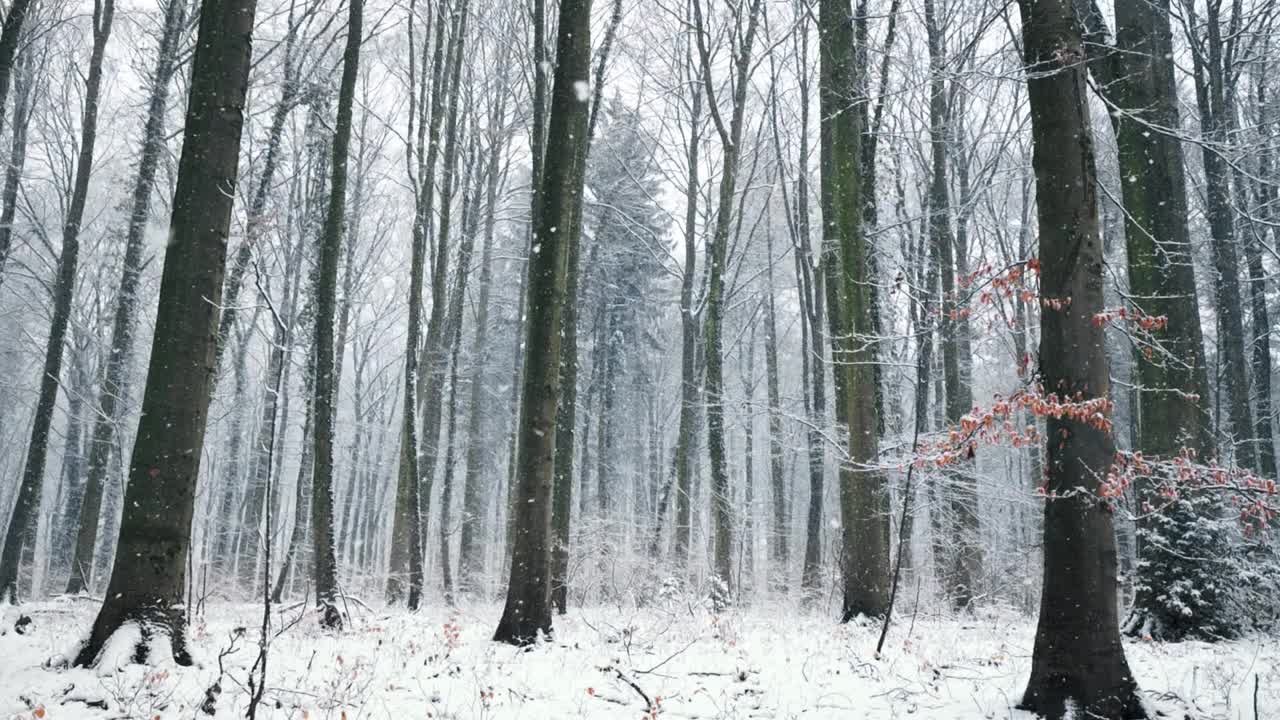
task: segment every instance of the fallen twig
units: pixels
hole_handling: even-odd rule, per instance
[[[614,673],[618,679],[631,687],[644,701],[646,705],[646,712],[652,714],[655,710],[655,705],[648,695],[637,683],[629,678],[621,671],[615,667],[611,666],[600,667],[601,671]]]

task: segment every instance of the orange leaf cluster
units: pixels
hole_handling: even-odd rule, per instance
[[[1153,495],[1171,503],[1190,492],[1222,492],[1230,494],[1230,503],[1239,510],[1239,521],[1246,535],[1261,532],[1274,522],[1280,512],[1275,504],[1280,492],[1275,480],[1261,477],[1247,469],[1199,462],[1194,450],[1184,447],[1175,457],[1151,459],[1138,452],[1118,452],[1112,467],[1099,490],[1100,497],[1112,500],[1124,494],[1140,478],[1150,483]],[[1146,513],[1159,512],[1149,499],[1143,502],[1142,511]]]
[[[997,393],[988,409],[974,406],[970,412],[961,418],[958,424],[932,442],[924,444],[913,460],[916,467],[922,469],[930,465],[941,468],[975,456],[978,445],[1006,445],[1016,448],[1034,446],[1043,440],[1035,426],[1020,427],[1016,424],[1017,416],[1021,411],[1027,411],[1039,418],[1064,419],[1084,424],[1109,433],[1112,426],[1110,418],[1115,404],[1107,398],[1085,398],[1078,392],[1074,398],[1064,398],[1052,393],[1044,393],[1043,387],[1036,387],[1019,391],[1007,398]]]
[[[1122,307],[1116,309],[1106,310],[1095,314],[1092,320],[1094,325],[1099,327],[1119,321],[1127,321],[1148,332],[1163,330],[1168,326],[1168,318],[1164,316],[1151,316],[1139,310],[1130,311],[1126,308]]]

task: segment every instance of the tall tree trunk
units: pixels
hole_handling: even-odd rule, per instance
[[[97,132],[98,105],[103,69],[103,57],[112,27],[114,12],[114,0],[95,0],[93,15],[93,41],[86,80],[80,144],[70,201],[63,224],[62,245],[53,299],[54,303],[38,399],[17,501],[8,526],[0,559],[0,599],[6,595],[17,598],[16,586],[23,545],[34,542],[34,533],[39,515],[40,489],[43,481],[50,433],[58,394],[66,333],[71,313],[78,266],[80,230],[84,215]],[[12,58],[4,64],[5,38],[10,29],[7,17],[0,38],[0,92],[7,92]],[[17,24],[26,10],[26,0],[16,0],[14,8],[19,8]]]
[[[771,557],[774,568],[772,574],[778,577],[777,589],[784,589],[788,586],[785,580],[790,566],[789,535],[791,524],[788,487],[783,468],[783,419],[779,383],[779,365],[777,347],[777,328],[775,302],[774,259],[771,233],[767,234],[768,265],[766,271],[767,293],[765,308],[765,351],[768,405],[768,424],[770,484],[772,503],[769,526]]]
[[[566,298],[564,307],[560,389],[562,394],[557,414],[557,433],[553,506],[553,529],[555,537],[552,553],[552,589],[553,601],[559,613],[564,614],[567,609],[567,583],[575,442],[578,360],[577,326],[582,207],[579,203],[567,255]],[[588,123],[584,164],[590,153],[590,147],[601,103],[605,72],[617,30],[622,18],[622,1],[615,0],[607,30],[597,58],[593,94]]]
[[[711,472],[712,516],[714,529],[713,558],[714,577],[724,586],[712,591],[721,594],[720,602],[728,602],[731,595],[733,530],[733,520],[725,445],[723,347],[724,286],[741,148],[747,91],[752,64],[752,50],[760,13],[760,0],[753,0],[749,7],[739,7],[738,12],[747,11],[747,17],[737,17],[738,28],[734,35],[742,39],[734,49],[734,79],[731,117],[726,124],[717,102],[708,42],[709,32],[704,23],[700,2],[695,0],[693,4],[703,86],[709,109],[721,141],[723,157],[714,230],[708,246],[709,274],[703,333],[706,345],[705,399],[708,447]]]
[[[674,557],[677,569],[686,569],[690,562],[692,489],[692,448],[695,444],[698,399],[700,382],[698,358],[698,311],[695,306],[694,290],[696,281],[698,200],[701,184],[699,173],[700,128],[702,121],[702,92],[696,83],[691,83],[690,115],[688,121],[688,143],[686,151],[687,174],[685,188],[684,260],[682,271],[680,302],[681,332],[681,383],[679,420],[674,458],[676,480]]]
[[[793,219],[789,223],[794,251],[795,273],[801,308],[802,390],[807,421],[806,446],[809,492],[801,585],[805,603],[818,599],[822,579],[821,546],[823,496],[825,491],[825,440],[822,433],[826,423],[826,391],[823,332],[825,290],[823,274],[817,271],[810,238],[808,165],[810,152],[809,125],[809,103],[811,82],[806,71],[799,78],[800,106],[799,154],[797,167],[795,205],[789,214]],[[808,67],[809,36],[807,18],[802,18],[796,27],[799,67]],[[775,143],[781,148],[781,138],[775,138]]]
[[[103,488],[117,425],[120,421],[120,404],[127,394],[126,375],[133,358],[134,323],[145,244],[145,232],[150,216],[150,207],[160,155],[165,146],[164,114],[167,107],[170,84],[177,65],[177,43],[186,22],[187,0],[168,0],[154,70],[140,159],[131,198],[132,204],[121,277],[112,327],[112,336],[89,447],[88,471],[83,502],[76,508],[78,527],[70,578],[66,587],[67,594],[79,593],[90,587],[87,572],[93,565],[93,552],[99,526]]]
[[[1271,325],[1267,302],[1266,274],[1263,264],[1263,248],[1265,244],[1265,230],[1255,224],[1250,231],[1252,235],[1243,246],[1247,262],[1251,315],[1250,336],[1247,341],[1250,348],[1251,376],[1253,383],[1254,417],[1254,439],[1257,445],[1257,464],[1263,477],[1274,478],[1277,472],[1272,418],[1273,414],[1271,372]],[[1237,180],[1238,186],[1247,186],[1248,180],[1238,175]]]
[[[138,432],[132,455],[117,552],[105,600],[88,639],[75,660],[78,665],[94,664],[108,639],[126,622],[139,621],[145,629],[144,641],[158,633],[168,637],[174,659],[183,665],[192,663],[186,648],[184,601],[187,558],[201,452],[214,370],[218,304],[221,299],[227,239],[234,197],[255,10],[254,0],[206,0],[201,10],[180,161],[151,354]]]
[[[1236,89],[1227,76],[1234,71],[1224,65],[1224,48],[1234,40],[1222,38],[1221,4],[1211,2],[1206,5],[1205,38],[1193,38],[1192,67],[1201,131],[1205,141],[1200,144],[1205,178],[1206,215],[1212,240],[1215,308],[1217,321],[1218,372],[1224,382],[1219,403],[1228,422],[1218,421],[1218,426],[1229,425],[1231,431],[1222,433],[1228,443],[1227,450],[1233,445],[1238,466],[1257,470],[1257,445],[1250,437],[1254,428],[1249,404],[1243,323],[1243,300],[1240,288],[1240,273],[1231,202],[1231,178],[1223,151],[1233,125],[1234,114],[1229,106]],[[1193,9],[1184,0],[1184,26],[1198,30],[1201,26]]]
[[[956,257],[959,243],[952,236],[947,157],[950,142],[955,135],[948,126],[949,115],[960,110],[947,107],[946,69],[947,59],[944,35],[933,0],[925,0],[924,9],[930,61],[930,123],[931,165],[929,196],[929,217],[930,239],[938,254],[943,295],[940,326],[942,358],[946,390],[946,418],[950,427],[957,427],[972,407],[972,390],[962,369],[969,364],[966,325],[961,323],[964,309],[958,301],[956,276],[961,272],[962,260]],[[978,531],[975,461],[966,453],[965,459],[949,468],[944,495],[947,503],[934,509],[944,512],[948,552],[939,567],[942,573],[939,581],[953,608],[959,610],[968,609],[974,597],[981,570],[981,552]]]
[[[420,510],[422,518],[423,545],[425,549],[435,475],[440,456],[439,447],[444,398],[449,359],[448,327],[447,323],[449,247],[451,238],[453,200],[457,176],[457,163],[459,140],[458,108],[460,95],[460,77],[467,21],[467,3],[463,2],[453,15],[453,24],[439,103],[433,105],[433,121],[438,116],[445,117],[442,179],[440,197],[439,227],[432,240],[435,250],[432,271],[432,305],[427,327],[424,357],[428,364],[424,394],[419,394],[420,412],[423,422],[420,476]],[[424,190],[427,214],[424,221],[430,227],[433,198],[432,190]],[[447,98],[448,103],[443,112],[439,106]]]
[[[23,25],[32,0],[14,0],[6,12],[0,34],[0,130],[3,130],[4,112],[13,72],[13,67],[18,53]]]
[[[552,552],[552,600],[559,615],[567,612],[568,589],[569,547],[571,536],[571,523],[573,475],[575,451],[578,364],[578,311],[580,264],[580,224],[567,251],[566,289],[564,298],[560,384],[561,395],[557,412],[552,519],[554,538]]]
[[[314,407],[314,471],[311,501],[313,556],[316,601],[322,613],[322,626],[330,629],[342,627],[342,618],[336,606],[337,576],[333,536],[333,479],[334,469],[333,442],[337,395],[334,364],[334,331],[336,311],[337,274],[345,223],[347,174],[356,79],[358,74],[362,31],[363,0],[350,0],[346,43],[335,127],[329,205],[319,252],[314,351],[316,359]]]
[[[33,109],[34,62],[28,54],[19,58],[19,67],[15,84],[14,115],[9,157],[5,169],[3,190],[0,196],[0,287],[4,280],[4,271],[11,249],[18,194],[26,159],[28,129]],[[0,105],[0,126],[3,122],[3,105]]]
[[[616,443],[614,431],[614,419],[618,393],[617,383],[620,357],[618,320],[615,308],[606,308],[600,315],[601,326],[597,334],[600,351],[600,408],[595,418],[597,422],[596,441],[596,491],[595,495],[597,519],[600,524],[602,554],[606,555],[610,552],[607,546],[615,539],[610,537],[611,515],[614,510],[613,495],[622,496],[620,484],[615,477],[614,450]]]
[[[281,95],[273,109],[263,156],[263,168],[248,209],[244,237],[232,259],[223,293],[224,303],[218,329],[218,343],[215,360],[215,371],[219,370],[239,313],[238,299],[254,250],[268,218],[266,214],[267,205],[273,185],[288,116],[301,97],[301,86],[295,54],[298,25],[291,10],[288,21],[288,27],[284,41],[283,76],[281,87]]]
[[[1174,459],[1187,447],[1207,458],[1214,451],[1210,420],[1204,408],[1209,392],[1191,241],[1187,226],[1188,204],[1180,139],[1166,130],[1180,126],[1168,0],[1151,3],[1120,4],[1116,9],[1116,50],[1091,59],[1090,67],[1106,97],[1120,111],[1109,113],[1119,152],[1130,297],[1140,315],[1168,318],[1168,328],[1160,343],[1160,355],[1147,358],[1136,352],[1139,430],[1135,449],[1152,458]],[[1138,581],[1131,614],[1125,624],[1127,632],[1176,641],[1210,615],[1215,598],[1211,588],[1197,588],[1194,603],[1205,602],[1192,616],[1185,616],[1166,601],[1167,593],[1178,592],[1164,581],[1185,567],[1185,553],[1151,535],[1159,522],[1171,521],[1182,526],[1197,522],[1193,509],[1179,501],[1161,519],[1144,512],[1139,519],[1139,567],[1146,569]],[[1143,478],[1136,489],[1140,503],[1157,502],[1157,488],[1149,478]],[[1107,34],[1096,6],[1085,21],[1091,36]],[[1107,46],[1093,42],[1086,47],[1090,53]]]
[[[463,191],[462,245],[459,252],[458,269],[450,299],[447,318],[445,343],[449,348],[449,392],[444,411],[447,424],[445,431],[448,442],[445,449],[444,467],[441,491],[439,531],[442,584],[447,604],[453,605],[455,588],[451,558],[451,537],[454,529],[450,522],[452,510],[457,447],[457,399],[459,375],[458,358],[460,354],[464,304],[472,261],[481,192],[477,174],[477,133],[473,122],[466,176],[467,184]],[[497,172],[496,166],[489,166],[488,172]]]
[[[303,447],[295,483],[294,521],[271,594],[272,603],[277,604],[281,602],[289,579],[299,573],[295,572],[298,566],[304,566],[298,560],[299,553],[303,551],[307,539],[309,522],[314,468],[314,397],[315,357],[311,353],[307,361],[306,377],[304,381],[304,420],[302,428],[302,441]],[[275,532],[275,528],[267,528],[268,532]]]
[[[68,399],[66,436],[64,443],[61,470],[53,516],[48,519],[47,544],[44,580],[45,588],[52,588],[54,574],[60,579],[67,566],[74,544],[74,536],[77,529],[77,512],[85,492],[84,481],[84,467],[87,448],[84,441],[89,420],[85,413],[85,400],[93,391],[93,380],[87,367],[89,351],[84,340],[73,340],[69,368],[70,384]],[[73,338],[84,333],[73,332]]]
[[[744,520],[739,544],[741,549],[738,562],[737,585],[746,592],[754,587],[755,501],[754,447],[755,443],[754,421],[755,387],[755,330],[753,326],[746,339],[747,345],[745,352],[739,351],[740,374],[744,395],[742,423],[744,427],[743,440],[743,459],[744,495],[742,504]]]
[[[482,244],[475,336],[473,342],[467,434],[466,470],[459,547],[459,584],[463,592],[471,592],[484,566],[482,535],[483,531],[484,489],[481,484],[482,465],[492,456],[487,451],[487,444],[481,439],[485,377],[489,356],[489,316],[493,278],[492,255],[497,215],[498,193],[501,175],[497,170],[508,137],[501,129],[506,117],[507,93],[502,92],[492,112],[489,133],[490,151],[488,161],[489,173],[486,179],[484,233]]]
[[[1033,165],[1037,180],[1038,233],[1040,238],[1042,313],[1040,370],[1044,391],[1073,402],[1106,403],[1110,378],[1102,328],[1093,321],[1103,304],[1103,256],[1097,221],[1096,172],[1087,101],[1083,43],[1071,0],[1019,0],[1032,125]],[[1091,424],[1066,417],[1049,417],[1046,430],[1048,453],[1044,545],[1045,559],[1044,580],[1030,679],[1020,707],[1051,718],[1060,718],[1070,711],[1110,718],[1146,718],[1121,646],[1117,606],[1117,563],[1111,511],[1094,495],[1112,462],[1114,450],[1109,421]]]
[[[444,115],[438,111],[445,60],[445,4],[437,6],[431,85],[431,133],[427,157],[423,161],[421,137],[418,145],[415,216],[412,231],[412,250],[405,362],[405,375],[398,473],[395,497],[389,571],[386,587],[386,599],[391,605],[405,600],[409,609],[416,609],[420,603],[423,578],[423,545],[421,501],[420,438],[417,418],[420,387],[425,383],[421,365],[422,295],[428,248],[427,223],[430,213],[428,205],[434,199],[434,178],[440,127]],[[411,142],[407,152],[410,168],[416,161]],[[410,96],[416,96],[415,77],[410,72]],[[411,106],[409,138],[413,136],[412,125],[416,114]],[[424,118],[419,124],[420,131],[427,124]],[[438,306],[440,291],[433,294]],[[425,107],[420,113],[425,117]]]
[[[1274,150],[1268,145],[1259,156],[1258,175],[1262,180],[1253,183],[1254,202],[1262,214],[1264,223],[1253,223],[1254,238],[1247,248],[1253,316],[1252,367],[1255,386],[1256,406],[1255,433],[1260,443],[1260,466],[1265,477],[1276,477],[1276,460],[1273,436],[1274,412],[1271,377],[1271,326],[1266,297],[1266,276],[1262,261],[1268,228],[1275,239],[1280,240],[1280,233],[1276,230],[1280,217],[1280,196],[1273,186],[1269,188],[1266,183],[1273,175],[1275,168]],[[1265,137],[1275,120],[1272,116],[1280,106],[1265,96],[1263,82],[1258,82],[1257,103],[1260,108],[1260,125]]]
[[[848,0],[822,0],[819,13],[820,79],[822,118],[822,189],[824,217],[824,257],[836,390],[837,419],[847,423],[848,457],[842,464],[840,490],[841,501],[843,602],[842,621],[846,622],[859,615],[878,616],[886,612],[889,594],[889,535],[887,482],[882,471],[876,468],[879,440],[874,342],[869,342],[875,331],[868,244],[860,226],[864,209],[859,186],[861,129],[858,122],[856,53]]]
[[[507,600],[493,639],[523,646],[536,641],[538,634],[551,632],[551,551],[552,485],[554,477],[555,426],[559,396],[561,335],[568,249],[582,197],[589,107],[578,98],[579,88],[590,79],[590,0],[561,0],[554,84],[545,159],[542,173],[528,277],[528,317],[525,341],[525,370],[519,421],[519,440],[512,529],[518,540],[512,544]]]

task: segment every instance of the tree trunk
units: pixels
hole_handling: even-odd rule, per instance
[[[557,433],[553,506],[553,529],[555,537],[552,553],[553,568],[552,589],[553,601],[559,613],[564,614],[567,609],[567,583],[575,441],[578,361],[577,327],[582,208],[579,202],[567,257],[566,296],[564,308],[560,390],[562,394],[557,414]],[[604,39],[598,55],[592,101],[589,113],[584,164],[590,153],[590,147],[599,112],[604,84],[604,75],[618,27],[622,18],[622,1],[615,0]]]
[[[20,45],[22,28],[32,0],[14,0],[5,15],[0,35],[0,130],[3,129],[4,111],[12,77],[12,72]]]
[[[780,398],[775,299],[775,289],[773,268],[774,260],[771,232],[766,236],[768,250],[766,278],[767,286],[765,329],[765,352],[768,402],[768,423],[770,484],[772,503],[769,526],[771,558],[774,568],[771,574],[777,577],[776,588],[785,590],[790,558],[788,539],[791,525],[789,506],[789,493],[783,469],[783,418]]]
[[[307,540],[314,468],[314,354],[309,359],[304,384],[305,404],[302,440],[303,447],[295,484],[294,521],[271,594],[271,602],[276,605],[281,602],[290,576],[296,575],[295,566],[300,564],[297,559]],[[268,528],[267,532],[276,532],[275,528]]]
[[[836,385],[837,419],[847,423],[848,457],[841,467],[842,574],[844,586],[843,623],[860,615],[879,616],[887,610],[890,583],[888,487],[883,472],[876,468],[879,441],[874,343],[867,342],[875,334],[868,244],[860,226],[864,210],[859,184],[861,133],[856,105],[857,73],[852,23],[848,0],[821,0],[819,18],[821,69],[823,217],[828,306]]]
[[[713,538],[713,578],[723,586],[714,588],[712,593],[720,595],[719,602],[728,602],[732,594],[733,511],[731,502],[725,445],[723,347],[724,288],[738,171],[747,92],[752,65],[751,54],[759,18],[760,0],[753,0],[749,8],[739,7],[739,12],[745,9],[749,16],[736,18],[741,39],[734,49],[734,91],[730,121],[725,123],[716,99],[708,41],[709,33],[703,21],[701,3],[694,1],[695,31],[701,63],[702,81],[709,109],[720,137],[723,157],[714,230],[708,246],[709,273],[703,333],[706,349],[705,401],[707,420],[707,436],[711,475]]]
[[[94,547],[98,531],[103,488],[117,424],[121,421],[119,405],[127,395],[127,372],[133,356],[133,340],[138,291],[145,247],[145,235],[160,153],[165,149],[164,120],[170,85],[177,63],[177,42],[186,21],[187,0],[168,0],[165,10],[165,20],[158,49],[138,170],[132,192],[132,207],[127,234],[122,273],[112,327],[112,338],[89,449],[88,471],[83,501],[77,509],[78,527],[67,594],[75,594],[88,589],[90,579],[85,571],[92,569]]]
[[[53,298],[54,303],[38,399],[17,501],[8,526],[0,559],[0,599],[7,595],[17,599],[16,585],[23,545],[34,542],[34,534],[39,515],[40,489],[43,482],[49,439],[58,393],[66,334],[71,312],[79,259],[79,235],[84,215],[97,132],[98,103],[103,70],[103,56],[112,27],[114,12],[114,0],[95,0],[93,15],[93,42],[85,88],[80,144],[70,201],[63,226],[62,246]],[[12,56],[5,63],[6,40],[10,27],[8,16],[0,35],[0,93],[7,92]],[[16,24],[20,24],[26,9],[26,0],[18,0],[10,12],[10,18],[17,12]]]
[[[754,586],[755,482],[754,466],[755,462],[754,446],[755,442],[754,422],[755,386],[755,330],[753,325],[746,338],[747,346],[744,352],[739,349],[740,378],[744,393],[743,412],[743,476],[744,480],[743,515],[743,527],[739,542],[740,550],[738,562],[737,586],[748,593]]]
[[[566,286],[563,311],[562,348],[560,374],[560,398],[557,414],[552,519],[554,537],[552,552],[552,599],[558,613],[565,614],[567,610],[569,553],[571,534],[572,493],[575,450],[578,364],[578,317],[581,219],[579,219],[567,250]]]
[[[1110,378],[1102,329],[1092,320],[1103,304],[1103,258],[1097,223],[1096,172],[1087,101],[1083,43],[1070,0],[1020,0],[1032,133],[1041,264],[1042,323],[1040,349],[1040,370],[1044,391],[1073,402],[1106,403]],[[1048,453],[1044,543],[1045,561],[1043,590],[1030,679],[1020,707],[1056,720],[1071,711],[1111,718],[1145,718],[1121,645],[1116,601],[1117,565],[1111,510],[1094,495],[1112,462],[1114,450],[1109,421],[1087,424],[1068,417],[1049,417],[1046,430]]]
[[[684,261],[682,270],[680,304],[681,330],[681,387],[679,420],[674,458],[676,480],[675,503],[675,533],[674,552],[676,568],[682,570],[688,567],[690,560],[692,486],[691,481],[693,459],[691,448],[695,443],[698,398],[700,381],[698,358],[698,312],[695,307],[694,290],[696,281],[698,200],[701,184],[699,173],[700,130],[703,92],[691,82],[691,108],[688,123],[689,140],[686,153],[687,173],[685,189]]]
[[[362,0],[350,0],[347,34],[335,127],[329,205],[320,246],[316,292],[316,319],[314,349],[316,366],[314,405],[314,472],[311,499],[313,558],[316,600],[322,614],[322,626],[329,629],[341,628],[343,620],[336,606],[337,574],[333,535],[333,481],[334,467],[333,444],[337,394],[334,364],[334,330],[336,315],[337,274],[345,223],[347,174],[355,89],[362,39]]]
[[[192,662],[185,645],[184,590],[191,524],[215,357],[217,309],[221,297],[227,239],[236,183],[255,8],[254,0],[206,0],[201,10],[170,235],[162,276],[156,326],[137,437],[132,455],[117,552],[105,601],[88,639],[75,660],[79,666],[95,663],[106,641],[127,621],[144,623],[144,644],[157,633],[168,636],[174,660],[187,666]],[[145,645],[135,655],[145,661]]]
[[[1122,4],[1116,8],[1116,51],[1091,59],[1090,68],[1108,100],[1121,111],[1109,113],[1119,152],[1130,296],[1139,314],[1167,318],[1169,327],[1160,342],[1160,356],[1146,358],[1135,352],[1140,424],[1135,450],[1151,458],[1174,459],[1187,447],[1206,458],[1214,452],[1210,420],[1202,404],[1210,397],[1188,224],[1188,204],[1180,139],[1163,129],[1180,127],[1168,0],[1151,4]],[[1210,587],[1197,588],[1192,603],[1198,606],[1194,616],[1185,616],[1166,600],[1177,588],[1165,584],[1166,573],[1185,567],[1186,556],[1168,543],[1138,541],[1139,567],[1147,569],[1137,583],[1132,611],[1124,626],[1130,633],[1179,640],[1201,620],[1208,620],[1217,595]],[[1190,508],[1178,501],[1161,520],[1183,525],[1197,522]],[[1145,477],[1136,488],[1139,503],[1157,502],[1157,487]],[[1106,35],[1096,6],[1086,22],[1091,35]],[[1156,531],[1153,515],[1143,512],[1138,521],[1140,537]],[[1160,580],[1149,574],[1150,568],[1160,568]],[[1090,52],[1104,44],[1087,45]]]
[[[6,166],[3,190],[0,196],[0,262],[0,287],[3,283],[4,271],[11,249],[18,194],[26,159],[28,129],[33,109],[34,62],[29,54],[19,58],[19,64],[14,100],[14,116],[9,158]],[[3,105],[0,105],[0,126],[3,122]]]
[[[459,547],[459,584],[463,592],[471,592],[484,566],[482,537],[483,533],[484,489],[481,485],[482,464],[490,457],[486,443],[481,439],[485,377],[489,354],[489,316],[493,278],[492,255],[497,216],[498,191],[501,177],[498,166],[503,150],[507,145],[507,137],[500,129],[505,120],[508,93],[502,92],[491,117],[489,137],[490,149],[485,196],[484,238],[482,243],[476,328],[473,343],[467,435],[466,470]]]
[[[453,15],[453,24],[439,100],[432,105],[432,138],[439,138],[439,128],[435,125],[437,117],[445,118],[443,163],[440,199],[439,227],[432,241],[435,251],[432,269],[432,305],[427,327],[424,356],[428,364],[425,386],[419,396],[419,411],[423,422],[420,476],[420,507],[424,551],[426,546],[434,481],[440,456],[439,447],[445,390],[449,361],[449,328],[447,323],[449,247],[451,233],[453,201],[457,173],[458,139],[458,102],[461,94],[460,75],[467,22],[467,3],[463,2]],[[423,222],[429,229],[434,198],[432,150],[428,150],[428,172],[424,174],[424,181],[432,184],[421,193],[425,200]],[[443,112],[441,106],[447,97],[448,103]]]
[[[1232,129],[1234,114],[1229,105],[1235,93],[1234,83],[1227,79],[1232,70],[1224,66],[1224,46],[1233,40],[1223,38],[1219,4],[1209,2],[1205,19],[1206,37],[1192,39],[1193,76],[1202,135],[1201,154],[1205,177],[1205,210],[1212,241],[1219,374],[1225,383],[1219,401],[1229,422],[1218,421],[1219,426],[1228,425],[1231,431],[1223,433],[1227,444],[1222,450],[1234,449],[1236,465],[1258,470],[1256,444],[1251,437],[1254,428],[1249,404],[1243,323],[1243,302],[1239,279],[1240,272],[1230,196],[1231,179],[1222,149]],[[1201,27],[1192,7],[1183,25],[1187,27]]]
[[[518,540],[513,542],[506,605],[493,639],[524,646],[535,642],[539,633],[551,633],[551,551],[552,485],[554,477],[555,427],[559,395],[561,335],[568,249],[582,195],[589,107],[578,96],[578,88],[589,80],[591,47],[590,32],[590,0],[561,0],[554,87],[528,279],[528,316],[525,346],[525,371],[519,421],[519,440],[512,529]]]
[[[1268,229],[1275,239],[1280,240],[1280,233],[1276,230],[1280,217],[1280,196],[1262,180],[1253,183],[1255,205],[1262,209],[1265,224],[1253,223],[1254,238],[1247,248],[1253,318],[1252,368],[1255,385],[1256,420],[1255,433],[1260,442],[1260,465],[1265,477],[1276,477],[1276,460],[1273,436],[1274,412],[1271,377],[1271,326],[1266,297],[1266,276],[1262,260]],[[1259,157],[1259,178],[1273,178],[1275,160],[1273,150],[1267,146]],[[1274,110],[1262,110],[1260,124],[1264,133],[1268,132]],[[1261,81],[1257,91],[1257,102],[1260,108],[1267,108],[1267,100]],[[1271,106],[1280,109],[1272,99]]]
[[[961,340],[968,326],[961,322],[965,309],[958,301],[956,277],[962,264],[956,256],[957,244],[952,236],[947,157],[952,133],[948,127],[949,114],[958,110],[947,108],[946,71],[947,59],[943,30],[938,23],[934,0],[926,0],[924,6],[930,62],[930,139],[932,152],[929,197],[929,223],[931,243],[937,250],[943,293],[940,324],[942,358],[946,392],[946,419],[949,426],[955,428],[972,407],[972,390],[962,370],[969,362],[967,357],[968,343]],[[939,567],[942,572],[939,581],[953,609],[968,609],[974,597],[981,572],[981,551],[978,533],[976,478],[976,461],[965,451],[964,458],[948,469],[944,506],[934,508],[943,512],[947,552]]]
[[[386,585],[386,598],[389,605],[405,600],[409,609],[416,609],[420,603],[423,578],[423,535],[421,506],[420,439],[417,419],[419,388],[424,382],[419,354],[421,349],[422,301],[426,259],[428,253],[426,221],[430,214],[427,204],[434,198],[434,176],[440,125],[444,115],[434,111],[440,100],[439,84],[444,73],[445,34],[444,7],[442,3],[438,8],[432,66],[431,98],[433,111],[429,152],[425,161],[421,159],[421,142],[418,151],[418,176],[415,182],[416,207],[412,233],[412,250],[405,363],[405,375],[398,471],[390,552],[390,568]],[[418,92],[411,72],[411,98]],[[411,144],[407,153],[413,166],[414,151]],[[416,114],[411,106],[411,124]],[[438,300],[441,292],[432,295]]]
[[[66,437],[64,441],[61,469],[53,515],[46,520],[48,524],[45,562],[44,585],[51,590],[55,574],[60,579],[63,572],[68,568],[77,528],[77,511],[84,496],[84,467],[87,448],[84,441],[89,420],[85,413],[85,400],[93,392],[93,380],[87,368],[89,351],[83,339],[84,331],[73,328],[72,354],[69,365],[69,384]]]
[[[449,520],[452,513],[457,446],[457,399],[459,375],[458,361],[461,345],[461,334],[463,322],[463,308],[472,261],[481,191],[476,176],[477,133],[473,124],[467,171],[467,186],[463,191],[462,245],[459,252],[458,269],[450,299],[447,318],[445,343],[450,348],[449,363],[449,392],[445,410],[447,443],[445,454],[441,493],[439,532],[442,581],[446,602],[450,605],[454,605],[454,580],[451,559],[451,538],[453,530]],[[497,165],[490,165],[488,171],[497,173]]]

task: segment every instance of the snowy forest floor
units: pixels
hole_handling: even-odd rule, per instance
[[[932,719],[1031,718],[1014,709],[1029,673],[1034,621],[1012,611],[984,611],[970,617],[906,615],[893,625],[881,659],[873,653],[880,626],[869,624],[837,625],[831,618],[784,606],[745,608],[716,615],[698,606],[670,604],[639,609],[584,608],[555,619],[556,639],[526,651],[489,641],[501,608],[493,604],[427,608],[417,613],[369,610],[352,604],[349,628],[335,635],[319,631],[314,615],[294,603],[276,614],[263,717],[304,719],[416,718],[927,718]],[[212,604],[189,630],[197,665],[181,668],[163,660],[144,667],[109,661],[99,670],[49,669],[47,663],[72,655],[100,603],[79,598],[27,604],[20,611],[32,620],[16,633],[19,607],[0,607],[0,718],[201,718],[207,690],[217,682],[216,718],[243,718],[249,697],[248,680],[256,655],[262,609],[247,605]],[[1256,636],[1222,644],[1129,642],[1126,653],[1150,708],[1169,718],[1280,718],[1280,638]]]

